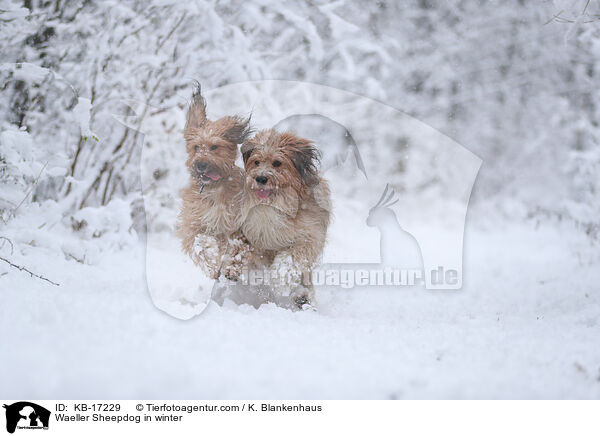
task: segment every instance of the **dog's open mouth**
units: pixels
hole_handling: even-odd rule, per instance
[[[269,198],[272,193],[272,190],[266,189],[258,189],[255,191],[257,196],[260,200],[265,200]]]
[[[199,180],[202,182],[211,182],[209,181],[215,182],[221,179],[221,175],[218,171],[214,170],[211,170],[206,172],[199,174]]]

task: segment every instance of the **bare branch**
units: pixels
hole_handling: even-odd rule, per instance
[[[12,267],[25,272],[29,273],[31,277],[35,277],[45,281],[56,286],[60,286],[59,284],[42,276],[38,274],[34,273],[28,269],[26,267],[17,265],[6,259],[2,257],[0,257],[0,261],[1,260],[7,263]]]
[[[46,162],[43,166],[34,182],[29,190],[25,196],[12,212],[13,216],[16,215],[16,212],[29,196],[33,191],[38,183],[41,176],[48,164],[48,162]]]
[[[181,24],[184,20],[188,12],[184,12],[180,19],[178,21],[162,41],[159,41],[159,42],[155,51],[155,54],[159,54],[158,53],[167,40],[172,36],[175,31]]]
[[[11,248],[11,256],[14,252],[14,246],[11,240],[10,239],[3,236],[0,236],[0,239],[2,239],[6,241],[10,244]],[[2,244],[2,248],[4,245],[5,244]]]

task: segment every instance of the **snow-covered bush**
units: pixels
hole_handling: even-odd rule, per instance
[[[530,212],[542,208],[560,211],[572,202],[589,216],[597,215],[598,89],[600,42],[597,2],[578,5],[571,2],[445,2],[414,0],[406,2],[246,2],[180,2],[173,0],[119,2],[115,0],[25,2],[6,0],[1,9],[0,108],[0,162],[1,210],[5,220],[22,201],[60,200],[65,216],[83,208],[104,205],[117,198],[128,198],[133,210],[139,209],[141,147],[167,143],[175,150],[182,147],[181,119],[194,79],[208,89],[245,80],[282,79],[307,81],[337,87],[381,101],[428,123],[479,155],[485,162],[476,185],[474,201],[509,198],[521,201]],[[156,152],[156,188],[173,182],[171,171],[179,154]],[[115,115],[132,119],[128,127],[116,121]],[[392,144],[395,154],[402,155],[402,144]],[[131,118],[133,106],[142,107]]]
[[[65,177],[66,169],[61,166],[63,162],[57,155],[53,155],[50,151],[36,144],[31,136],[24,130],[9,127],[0,133],[0,186],[2,186],[2,195],[0,199],[0,216],[5,223],[13,217],[23,205],[33,201],[39,201],[43,199],[36,192],[37,186],[59,184],[61,179]]]

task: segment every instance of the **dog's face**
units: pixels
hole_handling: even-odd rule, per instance
[[[190,128],[186,129],[185,135],[188,158],[186,163],[191,175],[203,184],[210,184],[217,183],[229,175],[234,166],[237,153],[237,143],[223,134],[226,128],[223,124],[223,119],[213,122],[207,121],[203,127],[199,128]]]
[[[245,141],[242,147],[242,152],[246,173],[246,187],[251,194],[258,203],[271,204],[277,201],[277,197],[285,194],[290,195],[290,189],[299,195],[305,187],[318,183],[318,175],[317,170],[319,155],[318,151],[310,141],[290,133],[280,133],[271,129],[260,131],[252,138]]]
[[[234,167],[237,154],[237,145],[245,140],[249,132],[249,119],[245,120],[235,116],[227,116],[212,122],[206,118],[206,104],[199,91],[194,94],[188,113],[184,134],[188,156],[186,164],[191,175],[202,185],[216,184],[225,179],[230,175]]]

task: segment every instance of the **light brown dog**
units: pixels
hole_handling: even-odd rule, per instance
[[[226,277],[235,279],[241,271],[242,265],[241,260],[249,248],[240,231],[240,209],[244,180],[243,170],[235,165],[239,144],[243,142],[249,133],[249,120],[234,116],[227,116],[214,121],[208,120],[206,116],[206,103],[199,88],[194,92],[188,112],[184,133],[188,158],[186,163],[190,176],[189,184],[181,193],[183,202],[180,214],[177,233],[182,239],[182,249],[210,277],[216,279],[223,273]]]
[[[319,152],[310,141],[290,133],[280,133],[272,129],[260,131],[253,137],[245,141],[242,147],[242,154],[246,171],[245,188],[242,204],[242,232],[262,259],[273,259],[273,268],[285,267],[290,278],[299,278],[298,282],[288,283],[293,301],[299,307],[312,301],[314,292],[310,278],[312,269],[321,256],[325,243],[331,208],[329,188],[326,182],[318,173]],[[255,257],[253,261],[255,266],[262,262]]]

